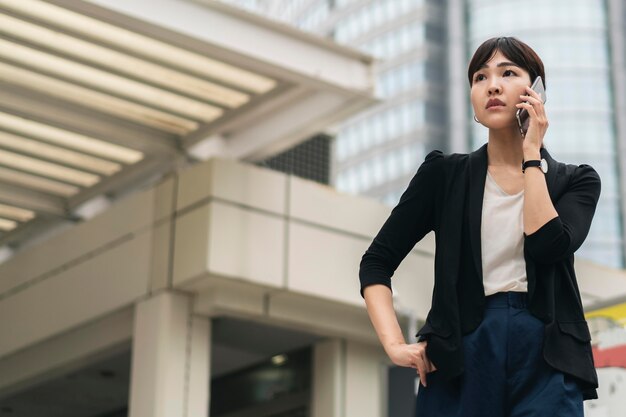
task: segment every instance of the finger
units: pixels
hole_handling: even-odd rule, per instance
[[[525,107],[528,111],[530,113],[533,115],[536,115],[536,112],[534,108],[531,104],[523,102],[524,103],[517,103],[515,106],[519,108],[520,107]]]
[[[540,118],[539,117],[534,107],[531,105],[527,103],[519,103],[515,105],[517,106],[515,107],[525,107],[527,110],[529,114],[531,120],[537,120]]]
[[[522,108],[526,108],[528,112],[532,119],[536,118],[538,114],[537,109],[541,107],[539,105],[537,108],[532,104],[528,102],[521,102],[514,105],[519,109]]]
[[[427,359],[424,351],[423,350],[420,354],[421,361],[423,365],[426,372],[431,372],[428,359]]]
[[[520,97],[523,100],[532,104],[540,104],[541,102],[538,98],[528,95],[520,95]]]
[[[526,91],[533,96],[538,98],[539,100],[540,96],[539,93],[534,90],[529,86],[525,86]]]
[[[425,376],[427,372],[426,371],[424,368],[423,364],[418,361],[416,364],[417,364],[417,374],[418,374],[420,378],[420,382],[425,386]]]
[[[422,352],[421,354],[422,360],[423,365],[424,363],[424,369],[426,369],[426,372],[431,372],[430,363],[430,362],[426,356],[426,352]]]
[[[421,384],[425,387],[427,386],[426,380],[426,376],[427,372],[420,372],[420,380]]]
[[[526,89],[528,94],[519,96],[524,100],[531,103],[538,110],[538,114],[544,114],[544,101],[542,96],[538,92],[527,86]]]

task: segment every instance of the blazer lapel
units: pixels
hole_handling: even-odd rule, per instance
[[[483,280],[481,254],[481,220],[484,192],[484,188],[486,179],[488,162],[487,153],[487,142],[482,147],[470,153],[469,160],[469,224],[471,248],[475,266],[479,279]]]
[[[481,224],[485,182],[487,173],[488,161],[487,147],[489,143],[485,143],[484,145],[469,154],[469,221],[470,239],[472,255],[478,276],[483,280],[481,245]],[[557,176],[558,162],[554,160],[544,147],[540,151],[541,157],[546,159],[548,166],[548,171],[546,175],[546,181],[548,190],[553,203],[555,195],[555,183]]]

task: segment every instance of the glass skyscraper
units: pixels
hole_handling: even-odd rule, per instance
[[[544,138],[545,145],[555,159],[572,164],[589,164],[597,170],[602,180],[602,192],[590,233],[577,255],[614,267],[623,267],[623,242],[620,187],[618,140],[616,121],[615,91],[612,87],[611,67],[608,7],[603,1],[577,0],[555,0],[548,2],[526,2],[522,8],[518,1],[506,0],[491,2],[480,0],[469,0],[467,4],[467,21],[468,57],[488,37],[505,35],[516,36],[534,48],[544,62],[546,73],[546,111],[550,125]],[[487,141],[488,129],[474,121],[471,109],[466,118],[471,121],[471,139],[473,150]]]
[[[536,50],[544,62],[546,71],[546,111],[551,124],[543,141],[553,157],[569,164],[591,164],[602,177],[602,194],[590,233],[577,255],[611,267],[623,268],[626,245],[624,238],[626,159],[625,61],[626,9],[620,0],[576,0],[528,1],[521,5],[518,1],[454,0],[440,1],[418,0],[233,0],[227,1],[258,12],[371,54],[380,60],[377,66],[377,95],[385,99],[383,103],[349,120],[339,128],[334,145],[333,182],[339,190],[371,196],[394,206],[427,151],[437,148],[447,152],[470,152],[487,141],[488,130],[473,120],[466,70],[472,53],[480,43],[493,36],[516,36]]]
[[[377,94],[385,102],[347,121],[340,127],[334,143],[334,157],[332,169],[333,183],[339,190],[374,197],[390,205],[397,203],[401,193],[428,151],[434,148],[447,149],[447,87],[445,74],[446,44],[445,33],[446,23],[445,2],[429,0],[327,0],[321,1],[299,0],[280,1],[262,0],[229,0],[228,2],[282,21],[290,22],[302,29],[366,52],[377,58]]]

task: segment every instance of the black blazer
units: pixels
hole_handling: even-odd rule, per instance
[[[359,273],[361,297],[365,286],[382,283],[391,289],[390,279],[401,262],[418,241],[431,231],[435,231],[436,243],[432,304],[424,325],[415,336],[428,340],[426,351],[428,357],[447,380],[460,376],[464,370],[461,337],[473,331],[480,323],[484,315],[485,296],[482,278],[481,245],[481,216],[484,188],[487,172],[487,144],[468,154],[445,154],[437,149],[429,153],[361,259]],[[589,328],[585,319],[574,268],[574,253],[582,244],[588,233],[600,194],[601,182],[598,173],[588,164],[574,165],[555,161],[543,147],[539,153],[548,161],[547,188],[558,215],[532,234],[523,236],[530,312],[545,323],[543,354],[546,361],[555,368],[576,378],[583,389],[583,399],[597,399],[598,380],[591,348]]]

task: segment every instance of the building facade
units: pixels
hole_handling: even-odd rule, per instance
[[[626,216],[626,154],[624,65],[625,11],[622,2],[581,0],[519,5],[513,1],[492,2],[483,0],[412,1],[398,0],[232,1],[242,6],[369,53],[378,58],[377,73],[377,92],[385,102],[341,124],[336,135],[333,180],[339,190],[370,196],[394,206],[426,151],[437,148],[447,152],[469,152],[487,141],[487,129],[473,120],[466,69],[472,53],[480,43],[491,36],[516,36],[534,48],[542,58],[546,67],[547,110],[551,124],[544,142],[555,159],[574,164],[588,163],[597,169],[603,181],[602,194],[589,236],[577,254],[600,264],[618,268],[625,267],[626,244],[624,220]]]
[[[620,175],[620,133],[617,120],[626,110],[617,104],[617,96],[625,94],[614,88],[614,77],[624,71],[611,61],[611,36],[608,3],[583,0],[542,4],[540,14],[534,7],[519,7],[518,3],[511,1],[488,2],[477,0],[468,2],[467,27],[468,51],[474,51],[484,39],[506,33],[518,37],[533,47],[542,58],[546,71],[546,110],[550,123],[544,142],[551,155],[558,160],[574,164],[588,163],[597,170],[602,180],[602,192],[590,233],[577,255],[611,267],[624,268],[624,231],[622,206],[624,197],[623,184],[626,178]],[[467,115],[471,123],[471,142],[474,149],[486,141],[488,129],[472,120],[471,110]],[[621,132],[622,142],[625,135]]]

